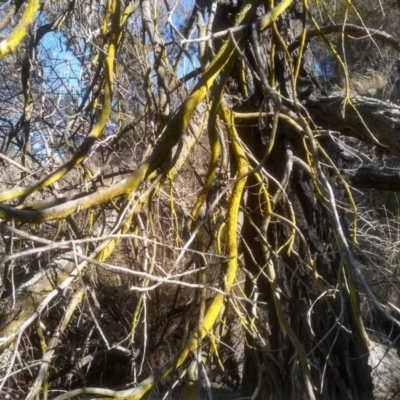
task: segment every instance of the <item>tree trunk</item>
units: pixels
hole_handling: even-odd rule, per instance
[[[272,216],[268,215],[265,204],[260,204],[261,192],[260,182],[255,175],[249,176],[247,196],[244,206],[246,216],[242,230],[245,267],[247,271],[246,294],[250,300],[257,300],[257,307],[249,307],[248,314],[254,317],[258,335],[248,331],[243,378],[243,396],[251,396],[257,392],[256,398],[278,400],[314,398],[319,399],[372,399],[372,383],[367,350],[352,312],[349,295],[344,282],[338,283],[337,279],[342,262],[329,221],[328,211],[319,197],[308,168],[292,167],[293,155],[307,161],[303,137],[288,124],[280,121],[272,151],[263,167],[271,177],[268,182],[269,195],[272,199],[280,190],[274,179],[286,187],[286,195],[281,193],[275,204]],[[265,74],[270,78],[275,72],[277,80],[276,86],[285,98],[294,98],[288,63],[276,34],[268,32],[260,36]],[[248,85],[249,93],[244,93],[235,69],[228,81],[232,108],[238,112],[273,111],[273,97],[264,99],[260,84]],[[241,138],[260,163],[271,141],[271,121],[257,119],[248,120],[248,125],[241,129]],[[312,54],[308,49],[303,56],[303,62],[296,88],[300,100],[317,99],[319,93]],[[291,31],[295,37],[302,31],[302,2],[296,1],[277,28],[282,36]],[[245,46],[246,61],[259,73],[259,66],[249,46]],[[291,206],[294,212],[296,223],[301,235],[297,231],[292,250],[288,244],[293,236],[293,226],[284,221],[292,219]],[[271,68],[270,49],[276,45],[274,61],[275,69]],[[320,276],[322,284],[316,284],[315,276]],[[231,4],[229,9],[230,13],[238,9]],[[283,101],[283,106],[292,107],[291,103]],[[292,53],[295,65],[298,53]],[[260,15],[266,13],[260,5]],[[220,15],[226,13],[220,6]],[[216,32],[224,25],[217,25]]]

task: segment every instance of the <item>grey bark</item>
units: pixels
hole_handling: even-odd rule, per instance
[[[321,98],[307,101],[307,108],[313,120],[317,125],[327,129],[340,132],[340,134],[357,138],[366,143],[379,146],[382,151],[400,157],[400,107],[394,104],[384,102],[376,99],[364,97],[357,97],[350,99],[354,107],[347,103],[344,107],[344,97],[341,96]]]

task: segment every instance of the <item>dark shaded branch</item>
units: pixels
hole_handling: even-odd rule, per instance
[[[170,94],[183,84],[186,83],[192,79],[197,77],[201,73],[201,69],[200,67],[198,68],[193,70],[185,75],[181,78],[179,80],[174,86],[170,85]]]
[[[379,30],[371,29],[367,29],[363,27],[351,24],[342,25],[343,24],[331,25],[321,27],[320,30],[311,30],[307,31],[306,38],[307,43],[311,38],[323,35],[334,33],[341,33],[350,34],[357,38],[364,37],[368,39],[372,38],[378,40],[383,43],[387,44],[395,50],[400,52],[400,40],[393,36],[392,36],[385,32]],[[292,51],[297,48],[300,44],[301,39],[299,36],[289,47],[289,51]]]
[[[317,100],[309,100],[307,104],[307,108],[315,123],[323,128],[341,132],[341,134],[358,138],[364,142],[376,145],[377,141],[381,145],[384,152],[390,153],[396,156],[400,157],[400,107],[396,105],[371,98],[363,97],[356,97],[351,99],[353,106],[349,103],[344,107],[344,96],[331,97],[321,98]]]
[[[359,188],[365,188],[400,192],[400,169],[396,168],[392,168],[384,166],[376,166],[371,165],[367,166],[363,166],[356,171],[354,175],[349,175],[349,181],[352,186]]]

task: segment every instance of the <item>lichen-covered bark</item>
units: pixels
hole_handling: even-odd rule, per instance
[[[27,35],[34,21],[40,5],[40,0],[29,0],[23,15],[21,19],[15,28],[8,37],[0,42],[0,59],[16,49],[23,40]]]
[[[340,293],[333,297],[329,296],[317,301],[322,292],[316,285],[314,271],[307,262],[307,256],[303,243],[296,239],[295,251],[289,255],[285,252],[273,257],[282,305],[287,319],[303,346],[309,357],[313,382],[317,389],[314,397],[321,399],[348,399],[352,398],[367,399],[372,398],[372,386],[368,362],[368,351],[363,343],[352,315],[349,297],[344,287],[339,287]],[[251,395],[258,384],[257,363],[263,366],[262,394],[260,398],[271,399],[302,399],[305,391],[303,379],[296,354],[288,337],[282,328],[273,302],[270,281],[261,275],[257,283],[257,289],[260,293],[260,307],[268,316],[263,322],[268,326],[269,336],[264,338],[268,344],[265,350],[260,343],[249,337],[248,341],[253,345],[247,348],[243,379],[244,395]],[[315,262],[315,269],[327,283],[335,285],[341,262],[332,231],[327,222],[328,218],[326,209],[315,198],[315,189],[309,175],[301,169],[294,169],[287,192],[296,216],[296,221],[308,244]],[[246,266],[254,276],[259,275],[265,261],[258,234],[250,223],[245,223],[242,234],[252,252],[245,252]],[[268,242],[274,251],[278,249],[291,237],[291,229],[280,220],[273,220],[268,233]],[[282,164],[285,159],[285,146],[282,139],[281,145],[277,144],[266,167],[271,174],[279,180],[282,175]],[[252,221],[259,226],[264,219],[259,210],[259,196],[254,182],[248,183],[255,188],[250,192],[246,205],[247,210],[251,210]],[[277,212],[288,217],[286,206],[277,206]],[[302,150],[291,141],[294,154],[302,155]],[[253,285],[248,283],[248,294],[255,290]],[[340,316],[342,328],[336,322],[336,316]]]
[[[295,165],[291,171],[289,166],[291,155],[308,162],[303,137],[289,124],[280,122],[272,151],[263,167],[271,177],[268,183],[268,194],[272,199],[280,189],[274,181],[287,183],[286,192],[273,206],[273,215],[269,217],[259,180],[254,174],[248,178],[246,199],[244,206],[246,216],[242,230],[245,267],[249,273],[245,288],[247,296],[252,300],[257,299],[257,330],[263,333],[262,338],[248,332],[243,374],[243,395],[264,399],[278,400],[311,398],[322,399],[373,399],[371,370],[368,364],[368,351],[353,315],[350,298],[345,285],[337,279],[343,269],[341,257],[323,200],[319,196],[309,169]],[[302,5],[296,1],[283,22],[279,23],[274,33],[268,32],[261,37],[264,62],[269,80],[275,73],[276,85],[283,96],[290,98],[296,97],[318,104],[319,92],[311,53],[307,49],[302,56],[302,63],[297,80],[293,86],[293,73],[288,68],[288,62],[276,34],[291,31],[296,38],[302,27]],[[264,97],[259,85],[246,86],[250,93],[245,93],[240,78],[234,71],[229,85],[234,110],[242,113],[260,110]],[[272,122],[268,121],[260,130],[260,120],[248,120],[248,127],[239,129],[240,137],[260,163],[270,143]],[[297,234],[290,251],[288,244],[293,236],[293,226],[284,221],[293,219],[292,208],[297,228],[303,237]],[[273,100],[267,96],[263,104],[269,111],[273,111]],[[245,51],[250,65],[257,69],[253,54]],[[308,363],[310,378],[302,366],[303,361]],[[294,52],[292,61],[295,66],[299,53]],[[272,66],[270,55],[273,45],[275,53]],[[254,311],[254,305],[247,308],[250,316]],[[311,378],[312,393],[307,389]],[[260,5],[260,15],[265,12]],[[324,128],[324,119],[319,121]],[[239,96],[243,101],[235,101]],[[321,277],[321,285],[316,277]]]

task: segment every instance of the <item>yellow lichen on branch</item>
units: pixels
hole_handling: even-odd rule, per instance
[[[233,120],[232,115],[226,106],[220,102],[220,113],[223,119],[227,123],[228,129],[228,134],[236,161],[238,165],[237,176],[240,178],[235,181],[233,186],[227,213],[229,216],[226,226],[226,235],[227,259],[223,281],[224,285],[225,294],[217,294],[207,311],[202,322],[202,338],[211,333],[213,327],[220,314],[226,296],[230,291],[235,280],[238,266],[238,241],[237,234],[240,206],[247,179],[246,174],[250,169],[250,165],[241,146],[236,129],[233,124]],[[180,366],[191,352],[196,350],[198,345],[198,339],[195,335],[191,339],[185,349],[181,354],[175,366]]]
[[[265,30],[271,23],[275,22],[282,13],[287,10],[289,6],[293,3],[293,0],[285,0],[280,3],[262,18],[261,19],[258,24],[258,30],[261,31]]]
[[[40,5],[40,0],[28,0],[26,8],[22,16],[20,21],[16,27],[9,36],[9,37],[0,42],[0,59],[16,49],[22,41],[27,35],[34,21]]]
[[[53,219],[63,218],[78,210],[82,210],[124,194],[132,195],[133,191],[155,171],[165,160],[173,146],[187,129],[193,113],[196,108],[204,99],[215,80],[234,54],[235,50],[234,44],[228,39],[194,89],[192,94],[185,101],[179,111],[171,120],[158,144],[148,159],[133,173],[123,182],[101,192],[88,195],[85,200],[73,202],[69,207],[67,203],[57,207],[57,209],[39,212],[34,214],[28,211],[20,212],[4,205],[0,211],[0,217],[5,219],[14,218],[21,221],[32,222],[42,222]],[[81,146],[81,150],[76,153],[73,158],[53,173],[30,186],[23,188],[17,188],[0,194],[0,202],[9,200],[22,196],[26,196],[59,180],[83,159],[96,139],[102,131],[110,115],[112,99],[112,83],[113,61],[116,53],[119,28],[119,8],[115,8],[113,14],[111,32],[115,32],[111,36],[106,63],[106,81],[102,112],[99,120],[86,140],[87,145]],[[247,23],[250,19],[253,11],[253,7],[246,7],[237,23]]]
[[[87,137],[84,142],[70,160],[65,163],[55,171],[29,186],[16,188],[9,191],[3,192],[0,196],[0,202],[11,200],[15,198],[28,196],[34,192],[42,189],[58,181],[76,166],[82,162],[95,142],[100,136],[109,119],[111,114],[114,85],[113,86],[115,59],[118,48],[118,43],[120,36],[120,6],[118,0],[110,0],[109,8],[111,15],[111,26],[109,34],[109,42],[104,63],[105,71],[104,92],[100,115],[97,122]]]

